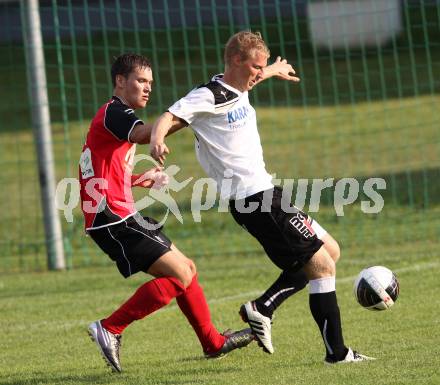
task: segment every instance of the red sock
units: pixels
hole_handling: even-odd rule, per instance
[[[202,346],[204,352],[209,353],[218,351],[223,345],[225,340],[224,336],[220,334],[212,323],[208,305],[202,289],[198,282],[197,275],[195,275],[191,283],[187,288],[185,292],[176,298],[178,305],[189,321],[197,335]]]
[[[185,292],[185,288],[181,282],[175,278],[171,277],[160,277],[152,280],[140,286],[134,294],[118,309],[109,317],[101,321],[103,327],[112,333],[117,334],[121,334],[124,329],[131,323],[136,320],[141,319],[166,305],[175,297]]]

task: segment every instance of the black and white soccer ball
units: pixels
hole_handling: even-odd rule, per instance
[[[381,266],[372,266],[361,271],[355,280],[353,289],[356,300],[362,306],[370,310],[386,310],[393,306],[399,295],[399,283],[394,273],[388,268]]]

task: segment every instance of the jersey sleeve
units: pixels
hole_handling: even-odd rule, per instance
[[[133,109],[121,104],[117,103],[112,103],[108,105],[105,115],[104,123],[105,128],[113,134],[117,138],[122,141],[129,141],[129,136],[133,128],[138,124],[143,124],[143,121],[136,116]]]
[[[168,111],[174,115],[182,119],[190,125],[197,117],[199,114],[208,113],[214,113],[215,109],[215,102],[213,93],[209,89],[205,87],[201,87],[195,89],[190,92],[184,97],[179,100],[170,107]]]

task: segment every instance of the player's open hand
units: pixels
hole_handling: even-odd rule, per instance
[[[159,189],[168,184],[169,182],[169,176],[164,172],[162,167],[155,167],[151,169],[143,173],[144,174],[133,175],[133,179],[132,184],[134,186],[148,188]]]
[[[154,144],[156,143],[151,143],[150,146],[150,155],[158,162],[162,165],[164,164],[166,158],[166,154],[169,154],[169,150],[165,143],[160,143]]]
[[[162,167],[157,167],[155,168],[150,170],[145,174],[149,174],[150,178],[150,179],[153,183],[151,187],[151,188],[159,190],[160,189],[165,186],[169,183],[169,176],[164,172]]]
[[[299,77],[295,76],[296,73],[292,66],[288,63],[286,59],[282,59],[279,55],[275,62],[264,69],[265,76],[266,78],[274,76],[281,79],[296,82],[300,81]]]

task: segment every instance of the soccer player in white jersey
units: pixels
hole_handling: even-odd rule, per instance
[[[242,31],[232,36],[226,44],[224,57],[225,63],[225,73],[214,76],[210,82],[193,90],[175,103],[156,122],[151,133],[150,150],[153,157],[163,164],[169,150],[163,140],[167,134],[189,125],[195,133],[197,158],[208,175],[216,180],[221,198],[230,200],[230,211],[237,223],[258,240],[273,263],[282,270],[280,276],[262,296],[241,306],[240,313],[244,321],[248,322],[264,352],[274,353],[271,337],[271,323],[273,312],[283,301],[309,284],[309,301],[311,313],[320,330],[326,350],[325,362],[330,363],[365,361],[370,358],[354,351],[344,344],[340,316],[335,289],[335,264],[339,257],[339,247],[336,241],[315,221],[303,212],[297,209],[287,213],[281,209],[282,188],[273,185],[270,176],[266,170],[257,125],[255,109],[249,103],[248,92],[258,83],[272,76],[294,82],[300,81],[290,63],[278,57],[272,65],[267,66],[269,51],[260,34],[247,31]],[[222,189],[224,177],[232,179],[232,186]]]

